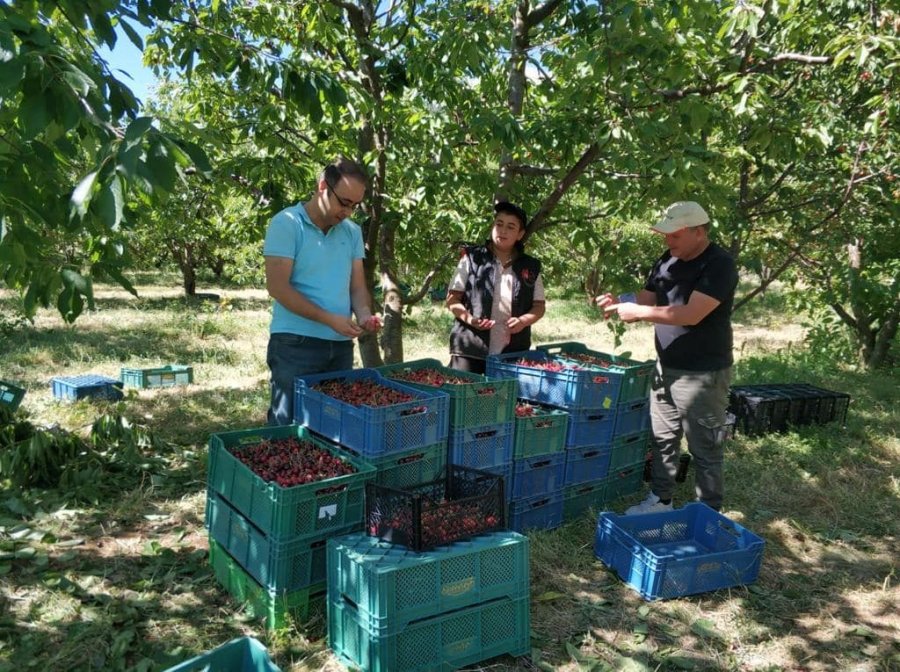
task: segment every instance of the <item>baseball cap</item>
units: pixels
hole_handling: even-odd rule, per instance
[[[662,218],[650,228],[655,231],[666,234],[672,233],[683,228],[696,227],[709,223],[710,219],[705,210],[697,203],[693,201],[679,201],[668,206],[664,212]]]

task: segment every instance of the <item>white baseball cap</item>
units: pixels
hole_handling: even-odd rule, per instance
[[[697,227],[709,223],[710,219],[707,213],[696,201],[679,201],[668,206],[664,212],[662,218],[650,228],[655,231],[666,234],[672,233],[683,228]]]

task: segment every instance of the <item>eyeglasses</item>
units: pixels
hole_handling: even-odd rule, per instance
[[[337,201],[341,207],[354,211],[360,208],[363,202],[354,202],[342,197],[336,193],[332,184],[326,180],[326,185],[328,189]]]

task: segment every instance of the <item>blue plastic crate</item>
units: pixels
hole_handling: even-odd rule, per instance
[[[510,422],[474,428],[457,429],[450,432],[448,458],[449,463],[480,469],[490,470],[494,467],[506,466],[512,463],[512,454],[514,443],[514,423]]]
[[[516,460],[512,463],[512,483],[507,489],[508,499],[519,499],[546,494],[561,490],[564,484],[566,453],[560,452]]]
[[[571,411],[566,435],[565,444],[567,449],[585,446],[603,444],[612,441],[616,422],[616,409],[588,409],[586,410]]]
[[[219,647],[208,652],[197,656],[168,669],[164,672],[202,672],[206,671],[225,672],[280,672],[280,668],[273,664],[268,655],[267,649],[258,641],[251,637],[242,637],[233,640]]]
[[[612,447],[609,443],[603,445],[587,446],[566,450],[564,485],[568,486],[600,479],[606,477],[608,473]]]
[[[540,350],[546,351],[561,361],[569,361],[584,367],[608,372],[612,376],[620,380],[619,389],[619,403],[641,399],[647,399],[650,390],[655,361],[638,361],[616,355],[590,350],[584,344],[575,342],[564,342],[536,346]],[[603,361],[605,365],[600,365],[597,360]]]
[[[121,381],[100,375],[90,374],[67,377],[55,377],[51,379],[51,385],[53,396],[61,400],[73,401],[87,398],[105,400],[119,400],[123,398],[122,385]]]
[[[295,422],[309,428],[320,435],[358,452],[366,457],[373,457],[408,449],[428,446],[447,440],[449,429],[449,396],[441,392],[427,392],[386,379],[373,369],[358,369],[295,378]],[[336,379],[355,380],[371,380],[385,387],[404,392],[412,396],[412,401],[380,407],[362,406],[357,407],[341,401],[313,389],[318,383]]]
[[[585,409],[614,409],[618,401],[621,377],[596,369],[583,369],[572,363],[561,362],[566,368],[559,371],[554,371],[522,365],[516,362],[521,359],[545,362],[561,363],[542,349],[487,356],[487,376],[517,378],[520,397],[540,403],[563,408],[570,411]]]
[[[595,556],[612,569],[630,586],[648,600],[672,598],[753,583],[758,575],[766,542],[760,537],[704,504],[697,502],[672,511],[627,516],[605,511],[599,515],[595,540]]]
[[[615,420],[615,425],[613,436],[615,438],[649,429],[650,424],[649,403],[649,399],[643,399],[626,402],[618,405]]]
[[[521,533],[533,529],[553,529],[561,525],[563,521],[563,511],[564,499],[562,490],[555,492],[511,501],[509,508],[509,525],[511,529]]]

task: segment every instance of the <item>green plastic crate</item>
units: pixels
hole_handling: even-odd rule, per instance
[[[654,361],[641,362],[618,356],[588,349],[584,344],[576,342],[563,342],[537,346],[537,349],[542,350],[552,355],[556,358],[565,360],[586,368],[593,368],[621,376],[621,382],[618,399],[619,404],[648,398],[655,365]],[[566,356],[567,354],[586,355],[596,356],[611,362],[614,366],[608,367],[591,366],[576,358]]]
[[[602,506],[606,500],[606,489],[607,479],[599,479],[591,481],[575,484],[564,488],[563,511],[563,520],[567,521],[577,518],[589,509]]]
[[[645,459],[641,459],[640,461],[633,464],[620,467],[615,473],[611,470],[609,475],[606,479],[606,491],[605,496],[607,502],[612,502],[618,498],[627,496],[638,492],[643,487],[643,472],[645,464]]]
[[[348,601],[328,601],[328,631],[330,648],[351,668],[359,667],[367,672],[416,672],[453,670],[501,655],[522,656],[531,653],[530,631],[529,596],[516,599],[502,598],[411,623],[402,630],[388,633],[371,631],[358,619],[359,613]]]
[[[443,366],[438,359],[422,359],[414,361],[382,366],[377,369],[383,376],[414,388],[427,391],[438,390],[450,396],[449,421],[451,430],[508,422],[513,419],[517,390],[516,381],[512,379],[496,379],[473,373],[459,371]],[[407,373],[424,369],[433,369],[450,376],[463,378],[472,382],[465,384],[447,384],[437,387],[395,378],[398,373]]]
[[[288,592],[326,581],[326,535],[340,535],[362,530],[362,519],[351,525],[310,538],[306,537],[277,540],[266,536],[244,516],[214,492],[209,492],[206,507],[206,523],[212,538],[219,544],[259,583],[270,590]]]
[[[6,381],[0,381],[0,405],[7,407],[11,411],[16,411],[20,404],[25,394],[26,390],[18,386]]]
[[[243,604],[249,614],[254,618],[263,620],[268,630],[280,629],[288,624],[289,619],[302,623],[308,621],[313,614],[324,611],[327,590],[325,582],[291,592],[269,591],[256,582],[214,539],[209,538],[210,560],[217,581],[234,599]]]
[[[376,468],[375,483],[389,488],[403,489],[440,478],[444,472],[447,456],[447,445],[444,441],[430,446],[392,453],[380,458],[369,458],[369,462]]]
[[[177,385],[184,385],[193,383],[193,368],[189,366],[175,365],[167,365],[162,367],[150,368],[121,368],[120,377],[124,386],[143,389],[161,387],[169,387]]]
[[[619,437],[613,440],[612,445],[609,469],[610,473],[616,470],[621,470],[636,463],[645,459],[646,455],[649,436],[649,431],[641,431],[634,433]]]
[[[244,636],[233,640],[208,652],[197,656],[168,669],[164,672],[281,672],[279,668],[272,662],[265,647],[256,639]]]
[[[371,631],[398,630],[413,620],[427,618],[499,597],[519,598],[529,596],[529,539],[510,530],[483,535],[420,553],[361,534],[350,535],[329,539],[326,563],[330,600],[352,602],[364,627]]]
[[[534,405],[536,410],[535,416],[515,417],[513,460],[517,460],[535,456],[564,451],[566,435],[570,414],[563,410]]]
[[[365,506],[364,491],[366,483],[375,477],[375,467],[365,459],[348,454],[336,446],[313,436],[307,428],[294,425],[276,427],[266,427],[211,435],[209,445],[208,485],[245,516],[265,534],[278,539],[317,535],[345,527],[363,519]],[[230,452],[230,448],[255,444],[265,439],[281,439],[292,437],[308,441],[349,463],[356,469],[355,473],[287,488],[265,481]]]

